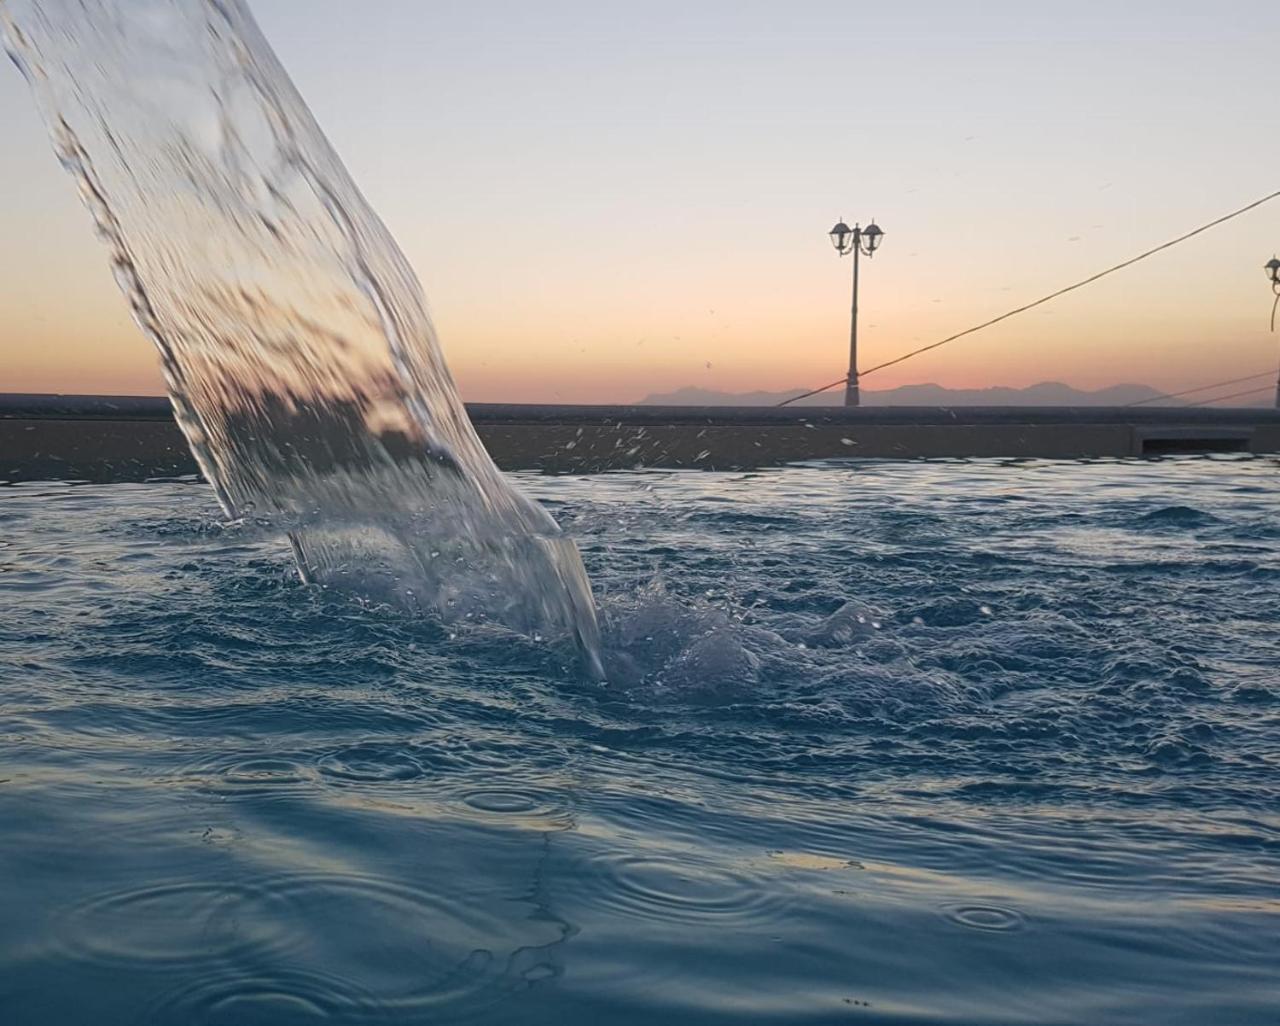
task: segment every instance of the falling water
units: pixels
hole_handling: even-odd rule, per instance
[[[303,579],[326,583],[353,578],[449,618],[483,616],[520,629],[564,631],[576,637],[592,670],[598,671],[595,612],[579,553],[546,512],[505,481],[483,448],[461,405],[432,328],[419,284],[394,240],[361,195],[241,0],[0,0],[0,15],[10,53],[33,87],[61,161],[77,180],[138,322],[159,349],[177,421],[228,516],[266,518],[288,530]]]

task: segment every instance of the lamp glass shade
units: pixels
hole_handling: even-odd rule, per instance
[[[839,253],[843,253],[847,251],[847,242],[849,237],[852,233],[850,228],[841,220],[828,232],[833,245]]]
[[[1274,257],[1263,266],[1267,272],[1270,280],[1274,283],[1280,282],[1280,259]]]
[[[866,251],[870,255],[876,251],[883,239],[884,232],[873,222],[861,231]]]

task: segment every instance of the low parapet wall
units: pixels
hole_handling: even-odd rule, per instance
[[[642,467],[730,470],[843,457],[894,459],[1004,457],[1049,458],[1098,458],[1213,451],[1280,452],[1280,411],[1265,409],[1038,407],[792,407],[782,408],[522,405],[470,404],[467,409],[485,445],[502,469],[566,473],[587,473]],[[55,479],[136,481],[198,472],[164,398],[129,397],[0,395],[0,481]]]

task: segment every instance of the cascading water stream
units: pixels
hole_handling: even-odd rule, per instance
[[[546,512],[507,483],[482,447],[462,407],[433,331],[419,284],[392,237],[359,192],[241,0],[0,0],[0,14],[9,52],[32,85],[62,163],[77,179],[138,322],[159,349],[177,420],[227,515],[264,517],[288,531],[303,579],[331,582],[355,578],[448,618],[483,616],[519,629],[564,631],[576,637],[591,673],[600,674],[595,609],[579,553]]]

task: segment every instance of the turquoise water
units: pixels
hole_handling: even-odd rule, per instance
[[[581,677],[571,643],[466,622],[443,626],[343,588],[299,584],[287,542],[251,521],[226,523],[207,487],[193,482],[106,486],[28,485],[0,489],[0,1003],[5,1024],[586,1023],[1275,1023],[1280,1002],[1280,647],[1280,511],[1274,458],[1228,458],[1148,462],[843,464],[736,475],[652,472],[519,481],[579,541],[600,605],[608,686]]]

